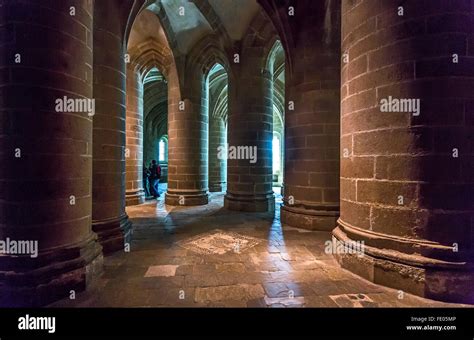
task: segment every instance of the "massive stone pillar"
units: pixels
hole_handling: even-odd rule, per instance
[[[94,81],[93,90],[96,103],[96,111],[93,121],[93,201],[92,217],[93,229],[98,235],[103,248],[105,254],[124,248],[124,240],[129,238],[131,224],[125,211],[126,115],[126,80],[123,36],[125,29],[121,17],[121,13],[114,0],[94,1],[94,33],[94,53],[93,57]]]
[[[101,267],[101,248],[91,228],[91,209],[92,125],[88,104],[92,104],[92,2],[82,0],[63,2],[13,1],[2,1],[0,15],[3,32],[1,65],[2,69],[0,103],[0,239],[9,244],[20,241],[28,242],[29,253],[18,254],[13,248],[0,255],[0,306],[39,306],[68,295],[71,290],[83,290]]]
[[[185,88],[180,88],[177,76],[173,71],[168,80],[168,188],[165,198],[166,205],[204,205],[208,203],[208,133],[207,98],[204,89],[204,79],[201,71],[197,67],[186,74]]]
[[[135,205],[143,203],[145,199],[145,192],[143,186],[143,135],[144,131],[143,116],[143,83],[135,63],[127,63],[126,84],[126,175],[126,205]]]
[[[342,18],[342,48],[344,53],[342,70],[341,213],[337,228],[333,233],[336,240],[348,244],[353,241],[364,242],[364,256],[350,255],[337,255],[342,266],[374,282],[426,297],[443,300],[474,303],[474,280],[473,269],[474,255],[473,208],[473,151],[472,146],[474,102],[474,50],[472,40],[473,7],[470,2],[406,1],[402,3],[363,0],[357,2],[343,1]]]
[[[234,78],[229,80],[228,91],[228,140],[229,144],[227,166],[227,190],[224,202],[226,208],[232,210],[256,212],[273,211],[275,202],[272,186],[272,149],[273,127],[272,78],[270,72],[265,67],[269,49],[264,48],[265,41],[254,41],[245,44],[239,64],[234,64]],[[259,14],[263,19],[254,21],[271,28],[271,23],[265,24],[269,20]]]
[[[340,56],[339,1],[298,1],[294,7],[295,18],[284,16],[295,35],[291,36],[292,44],[286,44],[288,60],[286,69],[285,84],[286,101],[285,128],[284,202],[281,212],[282,223],[296,227],[317,230],[334,230],[339,212],[339,180],[340,92],[340,69],[339,60]],[[284,9],[285,14],[289,9]]]
[[[219,148],[225,146],[227,142],[227,137],[225,124],[223,119],[219,117],[211,117],[209,123],[209,191],[214,192],[220,192],[224,190],[226,186],[226,172],[227,160],[224,158],[219,156]]]

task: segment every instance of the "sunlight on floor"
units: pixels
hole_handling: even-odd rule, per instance
[[[331,233],[311,231],[280,225],[280,204],[276,204],[275,213],[246,213],[229,211],[223,208],[223,193],[211,193],[209,205],[189,207],[172,207],[164,205],[164,194],[157,201],[148,201],[144,204],[126,208],[133,225],[133,240],[130,253],[119,252],[104,259],[105,269],[94,290],[79,294],[75,301],[64,299],[53,306],[118,307],[148,307],[153,306],[180,307],[337,307],[446,306],[445,304],[405,294],[403,299],[398,299],[398,291],[370,283],[339,267],[331,255],[325,253],[325,242],[331,238]]]

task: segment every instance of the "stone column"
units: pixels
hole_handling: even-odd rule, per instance
[[[228,124],[229,159],[227,161],[227,191],[224,202],[226,208],[232,210],[256,212],[273,211],[275,202],[272,186],[272,159],[273,117],[272,84],[271,73],[262,67],[266,56],[262,47],[248,47],[245,53],[241,53],[242,66],[234,72],[235,76],[233,80],[229,81],[228,100],[229,109]],[[233,159],[232,155],[233,147],[237,158],[239,152],[242,159]],[[253,153],[256,153],[256,158],[250,159]]]
[[[91,228],[92,121],[86,106],[78,105],[77,100],[92,100],[92,7],[89,1],[48,2],[20,1],[2,1],[0,8],[1,24],[3,28],[2,53],[2,69],[0,103],[0,240],[5,241],[27,241],[30,246],[30,254],[1,254],[0,259],[0,306],[41,306],[68,295],[71,290],[84,290],[100,269],[102,261],[101,248]],[[63,107],[65,97],[76,105]]]
[[[474,259],[473,204],[473,152],[472,145],[474,109],[474,50],[472,40],[473,6],[468,2],[459,1],[454,3],[407,1],[400,5],[393,2],[364,0],[356,2],[343,1],[342,18],[342,48],[347,57],[342,67],[341,214],[337,228],[333,233],[335,240],[348,244],[354,241],[364,242],[364,256],[339,255],[338,259],[342,266],[374,282],[422,296],[441,300],[474,303],[474,284],[473,263]],[[394,106],[402,100],[402,106]]]
[[[225,146],[227,142],[227,136],[225,124],[223,119],[219,117],[210,117],[209,128],[209,191],[214,192],[220,192],[224,190],[226,186],[226,173],[227,161],[225,158],[219,157],[219,147]]]
[[[144,128],[143,119],[143,82],[134,62],[127,65],[126,94],[126,185],[126,206],[144,203],[145,199],[145,192],[143,186],[143,132]]]
[[[180,88],[177,77],[174,73],[169,76],[168,83],[168,188],[165,198],[166,205],[204,205],[208,203],[208,134],[207,101],[202,72],[197,67],[186,74],[187,80],[185,80],[186,88]]]
[[[295,6],[295,18],[288,19],[290,27],[299,26],[292,32],[299,32],[293,38],[295,44],[286,47],[291,65],[286,66],[285,87],[285,130],[284,203],[281,209],[281,223],[300,228],[327,231],[334,229],[339,212],[339,181],[340,91],[340,31],[338,26],[340,6],[338,1],[299,1]]]
[[[126,81],[123,36],[124,27],[118,18],[119,10],[114,2],[110,0],[94,2],[94,34],[94,83],[93,90],[96,103],[96,113],[93,119],[93,203],[92,217],[93,229],[98,235],[105,254],[124,248],[124,240],[129,239],[131,224],[125,211],[125,180],[126,106],[125,85]]]

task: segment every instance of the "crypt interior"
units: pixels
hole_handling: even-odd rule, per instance
[[[0,240],[37,240],[38,256],[0,252],[0,306],[111,307],[384,307],[469,306],[474,304],[474,1],[466,0],[63,0],[0,0],[1,54],[0,101]],[[160,167],[159,198],[152,197],[144,173],[154,159]],[[64,98],[93,100],[94,111],[57,109],[56,101]],[[384,99],[391,105],[388,110],[380,108]],[[354,245],[362,246],[358,251],[347,251]]]

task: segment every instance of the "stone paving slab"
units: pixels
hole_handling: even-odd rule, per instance
[[[78,294],[75,300],[64,299],[52,305],[56,307],[268,307],[278,308],[321,307],[327,308],[344,307],[370,308],[375,307],[448,307],[460,305],[442,303],[406,294],[400,300],[398,291],[371,283],[339,267],[332,255],[325,253],[325,242],[331,239],[331,233],[310,231],[281,225],[278,219],[279,213],[278,205],[275,214],[230,212],[223,209],[223,194],[213,194],[209,205],[204,207],[172,207],[164,205],[162,200],[148,202],[142,205],[127,208],[134,230],[130,252],[119,252],[104,259],[104,273],[98,281],[95,289]]]

